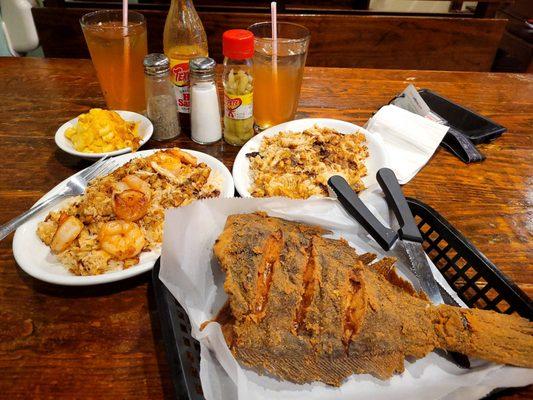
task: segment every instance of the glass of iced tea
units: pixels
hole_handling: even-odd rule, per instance
[[[256,128],[260,130],[294,119],[298,104],[303,74],[310,37],[310,31],[303,26],[291,23],[277,22],[277,55],[273,58],[272,24],[268,22],[262,22],[251,25],[248,29],[255,35],[254,68],[254,117]]]
[[[145,19],[142,14],[132,11],[128,11],[128,20],[127,27],[123,25],[122,10],[101,10],[85,14],[80,21],[87,44],[107,105],[108,109],[142,112],[145,108],[144,79],[143,60],[147,53],[147,35]]]

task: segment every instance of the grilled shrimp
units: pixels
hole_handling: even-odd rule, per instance
[[[161,167],[166,168],[172,170],[177,164],[184,163],[182,164],[197,165],[197,159],[193,156],[188,153],[176,148],[171,148],[156,154],[154,156],[151,160],[158,163]]]
[[[113,209],[117,217],[126,221],[135,221],[143,217],[149,209],[151,197],[151,189],[149,184],[142,179],[134,175],[128,175],[121,180],[116,186],[115,192],[113,196]]]
[[[62,214],[59,220],[59,225],[56,231],[50,244],[50,248],[54,253],[58,253],[62,252],[67,249],[74,240],[78,237],[84,226],[82,222],[77,218],[73,216],[67,216],[66,214]]]
[[[169,149],[156,154],[155,154],[151,161],[151,165],[157,172],[173,181],[179,174],[180,169],[183,164],[195,166],[197,165],[197,159],[193,156],[179,149]]]
[[[122,220],[106,222],[101,228],[98,235],[99,242],[102,249],[118,260],[123,260],[132,258],[138,255],[142,250],[145,244],[145,238],[143,233],[136,223]]]

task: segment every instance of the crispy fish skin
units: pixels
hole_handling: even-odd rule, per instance
[[[407,356],[421,358],[436,348],[454,351],[496,362],[533,368],[533,324],[523,318],[475,309],[464,309],[443,305],[433,306],[423,293],[417,293],[412,286],[397,275],[393,267],[394,259],[386,258],[374,263],[375,256],[368,254],[359,255],[343,240],[335,240],[322,237],[327,232],[320,228],[286,221],[263,214],[243,214],[228,217],[225,228],[214,247],[214,252],[226,274],[225,289],[229,297],[228,311],[232,317],[221,321],[227,342],[237,359],[260,373],[269,373],[280,378],[299,383],[318,381],[337,386],[347,377],[355,373],[369,373],[381,379],[386,379],[404,370],[404,360]]]

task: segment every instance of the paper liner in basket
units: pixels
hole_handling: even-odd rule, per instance
[[[204,322],[214,317],[228,297],[223,290],[224,275],[214,257],[212,248],[216,239],[223,230],[228,215],[264,211],[269,215],[310,224],[319,225],[333,232],[332,237],[343,237],[359,252],[375,252],[381,257],[385,254],[343,209],[335,199],[292,200],[283,198],[249,199],[213,199],[198,201],[188,206],[166,211],[160,278],[186,311],[191,322],[193,335],[201,343],[201,368],[200,375],[206,399],[321,399],[390,399],[394,398],[425,399],[478,399],[497,387],[523,386],[533,382],[533,370],[499,365],[473,360],[473,368],[465,370],[434,353],[412,363],[406,361],[405,372],[386,381],[382,381],[369,375],[352,375],[339,387],[331,387],[319,382],[303,385],[278,380],[269,376],[261,376],[239,364],[235,359],[227,346],[218,323],[211,323],[201,332],[198,327]],[[364,192],[362,198],[375,214],[390,225],[390,220],[385,201],[376,193]],[[449,287],[433,265],[434,276],[450,291]],[[405,277],[410,278],[406,267],[399,262],[398,267]]]

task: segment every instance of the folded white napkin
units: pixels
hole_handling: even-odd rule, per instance
[[[390,168],[394,171],[400,183],[404,184],[411,180],[416,174],[429,160],[446,134],[448,127],[437,123],[393,105],[388,105],[383,107],[367,122],[366,129],[371,132],[380,136],[384,142]]]

